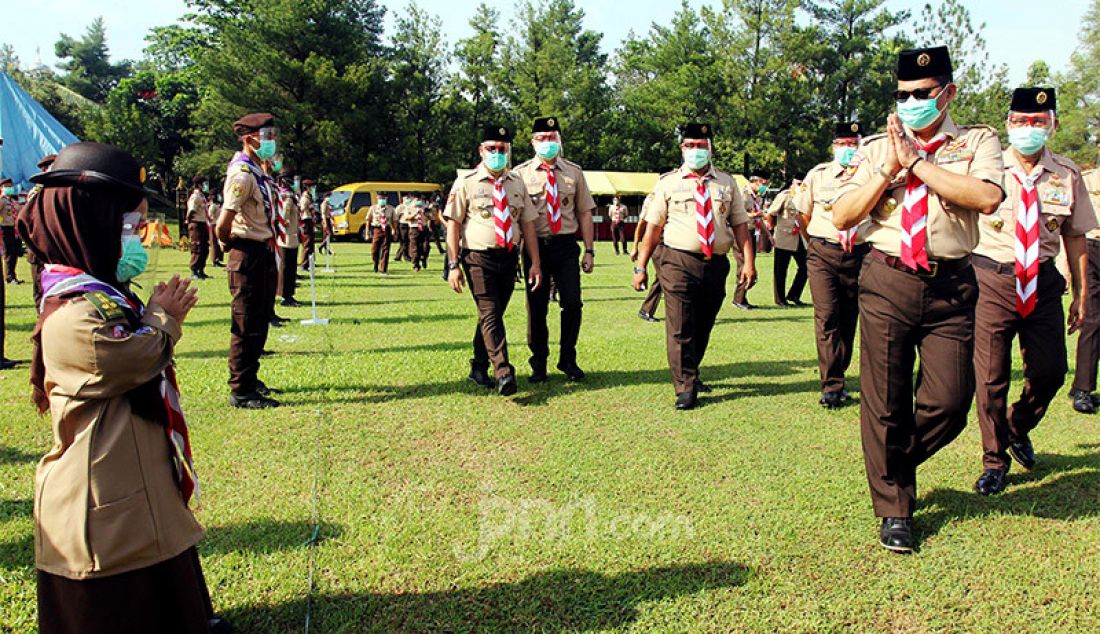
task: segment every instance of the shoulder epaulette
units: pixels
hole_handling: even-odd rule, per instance
[[[984,129],[994,134],[998,134],[997,130],[991,126],[983,124],[974,124],[972,125],[964,125],[958,126],[960,130],[980,129]]]
[[[885,139],[888,135],[884,132],[868,136],[863,138],[860,145],[865,145],[870,142]]]
[[[125,313],[120,305],[112,298],[102,291],[94,291],[83,294],[83,298],[90,303],[95,308],[101,319],[105,321],[112,321],[125,318]]]
[[[1052,153],[1052,159],[1058,164],[1079,174],[1081,173],[1080,167],[1071,159],[1062,155]]]

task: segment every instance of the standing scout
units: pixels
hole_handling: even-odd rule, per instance
[[[664,248],[662,244],[658,243],[653,252],[650,259],[655,271],[654,279],[649,284],[647,294],[637,315],[645,321],[652,323],[658,321],[654,316],[662,295],[659,278],[660,259]],[[645,218],[649,206],[653,198],[653,194],[649,193],[645,198],[639,213],[639,220],[635,229],[633,249],[630,256],[632,262],[637,262],[640,244],[644,236],[648,223]]]
[[[301,242],[301,230],[300,213],[291,185],[292,181],[290,175],[280,175],[276,181],[277,195],[276,199],[277,221],[281,229],[276,232],[276,246],[279,250],[277,261],[278,268],[277,285],[277,295],[282,298],[281,305],[287,307],[299,307],[303,305],[295,299],[297,276],[298,249]]]
[[[221,241],[217,238],[216,231],[216,223],[220,214],[221,206],[220,202],[221,198],[221,193],[217,193],[209,198],[209,200],[206,212],[209,229],[209,237],[211,248],[211,253],[212,265],[219,268],[224,267],[223,257],[224,255]]]
[[[534,222],[541,273],[547,283],[527,290],[528,342],[532,372],[529,382],[538,383],[547,381],[547,362],[549,355],[547,319],[551,282],[557,290],[561,324],[559,359],[556,367],[572,381],[583,380],[584,373],[576,362],[576,346],[582,319],[580,272],[591,273],[594,265],[594,229],[592,214],[596,206],[580,166],[561,157],[562,145],[559,120],[553,117],[536,118],[532,127],[532,144],[537,156],[515,168],[515,172],[522,180],[538,215]],[[585,247],[583,259],[575,236],[579,228]],[[526,256],[523,261],[529,278],[532,259]]]
[[[753,225],[749,228],[754,254],[757,250],[761,239],[759,233],[766,233],[766,229],[762,224],[764,210],[761,196],[766,192],[769,173],[763,170],[755,170],[750,174],[749,183],[741,192],[741,197],[743,208]],[[747,300],[748,287],[743,283],[745,276],[741,275],[746,262],[740,250],[735,248],[734,255],[737,265],[737,284],[732,305],[737,308],[749,310],[756,307]],[[755,284],[755,277],[751,283]]]
[[[896,552],[913,551],[912,519],[916,504],[916,468],[955,438],[964,427],[974,391],[973,354],[977,284],[970,256],[978,241],[978,215],[994,213],[1004,198],[1002,153],[996,130],[985,126],[957,126],[946,112],[957,92],[946,47],[901,51],[898,64],[897,114],[890,114],[887,133],[867,138],[855,174],[840,186],[833,210],[834,225],[841,230],[855,227],[870,215],[865,239],[873,246],[863,266],[860,285],[861,357],[861,420],[864,457],[875,514],[882,519],[880,544]],[[913,365],[919,356],[920,366],[914,380]]]
[[[232,297],[232,319],[229,358],[231,405],[239,408],[260,409],[279,406],[278,402],[265,395],[271,393],[258,377],[260,357],[265,345],[273,312],[277,274],[275,254],[275,193],[261,167],[261,161],[271,159],[275,154],[277,132],[272,114],[254,113],[241,118],[233,124],[234,133],[242,140],[242,150],[235,155],[228,168],[224,188],[224,205],[216,226],[218,238],[227,246],[228,258],[227,267],[229,287]]]
[[[1074,381],[1069,395],[1076,411],[1089,414],[1095,413],[1100,405],[1100,396],[1096,395],[1098,363],[1100,363],[1100,229],[1095,229],[1086,234],[1087,259],[1088,263],[1085,294],[1087,298],[1087,306],[1084,321],[1081,325],[1077,343]],[[1094,209],[1100,209],[1100,169],[1093,169],[1083,173],[1083,179]]]
[[[394,258],[395,262],[405,259],[410,259],[408,255],[409,251],[409,228],[404,219],[412,202],[411,196],[406,194],[403,198],[401,203],[395,209],[397,232],[391,239],[398,242],[398,249],[396,257]]]
[[[1039,423],[1062,384],[1068,369],[1062,298],[1067,283],[1053,263],[1063,241],[1068,255],[1073,291],[1069,312],[1069,334],[1074,333],[1084,320],[1087,301],[1083,282],[1087,272],[1085,234],[1099,226],[1078,166],[1071,160],[1051,152],[1045,145],[1057,127],[1055,90],[1051,88],[1018,88],[1014,91],[1006,125],[1011,146],[1003,152],[1005,199],[995,214],[979,219],[980,238],[973,257],[979,289],[976,317],[974,360],[978,417],[982,436],[984,472],[974,486],[978,494],[989,495],[1003,491],[1010,464],[1009,453],[1027,471],[1035,465],[1035,453],[1029,434]],[[1018,335],[1023,362],[1024,384],[1018,400],[1009,408],[1007,404],[1012,363],[1012,340]]]
[[[802,182],[796,179],[792,182],[792,186],[779,193],[768,209],[767,214],[772,220],[775,247],[773,288],[774,302],[777,306],[802,306],[801,296],[807,281],[806,260],[806,251],[800,215],[793,201],[793,191],[797,191]],[[789,265],[793,258],[796,265],[796,273],[789,290],[786,286],[786,278]]]
[[[207,209],[208,204],[206,194],[209,190],[208,180],[202,176],[195,176],[192,180],[193,185],[191,194],[187,202],[187,215],[188,233],[190,241],[190,268],[192,279],[199,280],[208,279],[205,270],[210,244],[210,230],[208,222]]]
[[[473,340],[474,353],[469,379],[481,387],[495,387],[501,395],[515,394],[517,387],[514,369],[509,363],[503,316],[513,292],[518,259],[520,232],[532,263],[527,274],[529,283],[533,290],[541,285],[540,256],[534,224],[537,212],[520,177],[508,170],[512,133],[505,127],[487,126],[479,150],[482,161],[472,174],[454,183],[444,213],[447,224],[448,282],[455,293],[461,293],[464,273],[479,314]],[[486,374],[491,360],[495,370],[495,382]]]
[[[331,192],[324,195],[321,202],[319,214],[322,227],[322,243],[317,252],[324,254],[332,255],[331,242],[334,235],[333,215],[332,214],[333,210],[330,202]]]
[[[15,266],[11,264],[8,255],[9,243],[6,232],[9,216],[14,223],[15,215],[14,190],[11,179],[4,178],[0,183],[2,190],[0,194],[0,213],[4,221],[4,232],[3,241],[0,245],[0,252],[3,256],[5,266],[10,266],[13,271]],[[5,357],[5,340],[6,322],[5,318],[6,306],[6,293],[5,284],[0,284],[0,370],[6,370],[15,367],[16,363]]]
[[[425,215],[424,200],[418,195],[413,198],[412,203],[405,206],[405,210],[401,219],[407,227],[408,243],[408,251],[406,255],[413,264],[414,271],[420,271],[422,267],[422,260],[426,262],[427,253],[423,252],[428,248],[427,232],[430,224]]]
[[[698,393],[711,391],[699,378],[699,368],[705,355],[713,326],[725,295],[725,285],[730,266],[727,254],[732,247],[741,253],[744,261],[737,284],[749,289],[756,281],[755,256],[743,202],[731,176],[712,165],[712,126],[693,122],[683,127],[681,147],[684,163],[678,170],[661,175],[645,218],[648,224],[634,271],[633,287],[640,292],[648,281],[646,267],[659,243],[665,246],[657,273],[666,299],[666,342],[669,364],[676,393],[676,410],[688,410],[696,406]]]
[[[387,276],[390,251],[390,238],[395,230],[396,217],[394,210],[390,205],[385,193],[379,192],[374,205],[369,209],[366,221],[371,235],[373,271]]]
[[[313,180],[306,179],[301,181],[302,192],[297,202],[300,213],[300,232],[301,251],[300,266],[303,271],[307,271],[311,265],[315,250],[315,208],[313,200],[315,192],[314,188],[315,184]]]
[[[16,204],[17,192],[12,180],[5,177],[0,183],[0,235],[5,273],[5,282],[11,284],[19,284],[23,282],[16,277],[16,266],[18,261],[20,246],[15,231],[15,220],[18,214],[18,208]]]
[[[612,239],[616,255],[620,255],[620,242],[622,246],[622,254],[628,253],[627,243],[626,219],[630,211],[626,206],[621,204],[618,196],[615,196],[608,208],[608,213],[611,226]]]
[[[863,129],[859,122],[843,122],[836,125],[832,144],[833,160],[813,167],[795,193],[794,203],[801,213],[809,239],[807,251],[807,266],[814,311],[815,333],[821,382],[820,404],[827,409],[839,408],[849,401],[845,376],[852,359],[859,308],[859,276],[864,259],[871,247],[864,242],[864,224],[848,230],[838,230],[833,223],[832,211],[838,188],[854,174],[858,163],[856,159]]]
[[[37,261],[37,258],[31,249],[26,249],[26,258],[31,271],[32,292],[36,311],[40,309],[42,296],[41,283],[41,274],[43,269],[43,265]],[[57,154],[48,154],[37,163],[37,167],[42,173],[50,171],[54,162],[57,158]],[[33,199],[42,190],[42,186],[36,184],[27,195],[23,208],[26,209],[28,205]],[[21,209],[20,216],[23,213]]]

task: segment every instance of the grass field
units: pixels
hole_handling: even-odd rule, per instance
[[[585,279],[585,317],[578,360],[590,377],[576,386],[554,373],[548,385],[527,386],[523,293],[514,296],[507,321],[521,391],[507,400],[466,382],[475,311],[468,294],[456,296],[440,281],[438,253],[424,274],[397,263],[388,279],[372,275],[365,245],[337,244],[336,274],[320,274],[321,313],[332,320],[328,327],[291,326],[273,331],[261,377],[285,391],[283,409],[239,413],[226,405],[229,298],[223,270],[212,269],[176,354],[203,492],[200,520],[209,532],[199,548],[216,608],[245,632],[302,632],[309,614],[311,632],[410,631],[1097,632],[1100,623],[1100,421],[1076,414],[1062,395],[1033,437],[1040,461],[1035,473],[1012,472],[1009,492],[988,500],[970,492],[981,467],[977,421],[920,471],[919,554],[905,558],[879,549],[863,468],[856,406],[829,413],[816,405],[818,386],[811,309],[722,310],[704,369],[704,378],[716,388],[695,412],[675,413],[665,357],[664,327],[635,317],[641,297],[628,289],[629,263],[601,243],[596,271]],[[34,464],[50,443],[49,424],[31,411],[26,365],[0,376],[0,631],[34,632],[35,602],[31,513]],[[29,285],[9,289],[8,357],[27,360],[34,316]],[[753,302],[770,307],[771,258],[764,255]],[[186,271],[185,254],[167,250],[160,256],[159,275]],[[308,309],[279,309],[285,317],[307,318]],[[321,541],[309,547],[314,517]]]

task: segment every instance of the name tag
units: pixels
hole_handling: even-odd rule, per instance
[[[1058,189],[1051,188],[1041,192],[1040,200],[1044,204],[1063,206],[1068,206],[1070,202],[1068,190]]]
[[[959,149],[945,152],[940,154],[937,158],[937,164],[964,161],[971,161],[975,155],[974,151],[964,148]]]

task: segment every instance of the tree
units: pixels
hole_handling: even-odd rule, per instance
[[[112,88],[131,71],[129,63],[112,64],[109,59],[105,28],[102,17],[97,17],[91,24],[82,38],[78,39],[62,34],[55,45],[55,55],[62,61],[57,67],[67,72],[61,82],[87,99],[97,102],[103,102]]]
[[[454,78],[456,94],[455,108],[466,107],[466,113],[451,132],[465,131],[457,140],[463,153],[473,155],[473,150],[480,140],[481,129],[486,125],[497,122],[503,116],[501,104],[493,89],[493,77],[499,62],[496,44],[500,12],[481,3],[468,23],[474,32],[471,36],[458,42],[455,48],[455,57],[458,63],[458,75]]]
[[[1100,119],[1100,0],[1093,0],[1081,23],[1078,36],[1079,44],[1071,59],[1071,65],[1068,71],[1055,77],[1054,83],[1058,89],[1059,117],[1059,129],[1052,139],[1051,146],[1054,151],[1068,156],[1084,167],[1092,167],[1097,165],[1097,144],[1100,137],[1098,126]]]

